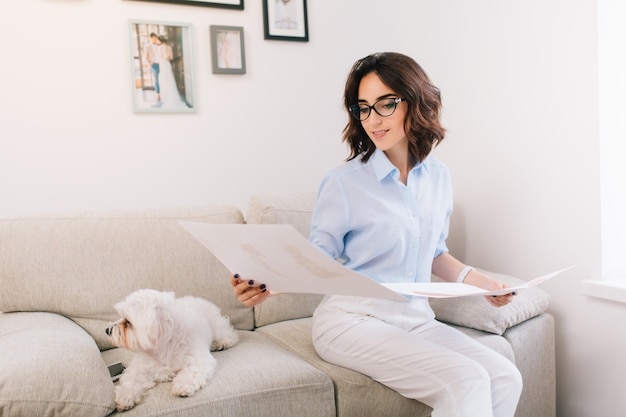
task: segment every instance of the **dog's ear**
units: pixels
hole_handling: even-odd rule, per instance
[[[170,339],[173,335],[175,316],[174,318],[175,294],[172,292],[162,292],[159,298],[159,302],[154,307],[154,318],[150,324],[150,328],[148,333],[151,344],[156,347]]]

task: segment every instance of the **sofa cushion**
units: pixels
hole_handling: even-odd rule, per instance
[[[291,224],[305,237],[309,236],[310,221],[316,198],[315,192],[305,193],[263,194],[253,195],[249,201],[246,222],[252,224]],[[286,320],[310,317],[324,296],[317,294],[282,294],[267,300],[254,308],[255,318],[255,326],[258,327]]]
[[[0,313],[0,398],[0,416],[106,416],[114,410],[114,388],[107,368],[93,339],[80,327],[68,319],[54,313]]]
[[[494,308],[482,297],[473,296],[441,299],[429,299],[438,320],[457,325],[501,335],[509,328],[521,323],[546,311],[549,305],[549,294],[537,287],[519,290],[512,302],[505,306],[498,308]],[[523,281],[507,275],[483,271],[487,274],[511,286],[523,283]]]
[[[76,215],[4,219],[0,220],[0,274],[3,294],[0,300],[0,311],[45,311],[57,313],[70,318],[85,328],[94,338],[102,350],[112,347],[104,331],[109,322],[118,319],[112,306],[137,289],[144,288],[173,291],[179,296],[192,295],[206,298],[220,306],[223,313],[229,316],[237,329],[252,329],[254,324],[253,310],[240,304],[233,295],[229,280],[230,274],[218,260],[178,224],[178,219],[211,223],[243,223],[243,217],[238,208],[215,205],[206,207],[153,210],[113,211],[95,213],[83,213]]]
[[[417,401],[404,397],[387,387],[358,372],[326,362],[319,357],[313,346],[311,337],[312,331],[312,318],[304,318],[267,325],[256,331],[286,349],[295,353],[308,362],[325,373],[333,380],[335,386],[337,415],[339,417],[376,416],[412,417],[431,417],[431,408]],[[363,395],[369,397],[364,400]]]
[[[265,194],[254,194],[249,200],[246,222],[252,224],[290,224],[303,235],[308,238],[310,231],[310,223],[313,210],[315,206],[316,194],[312,192],[307,193],[287,193]]]
[[[292,294],[282,293],[271,297],[260,305],[255,307],[255,326],[258,328],[270,324],[288,320],[311,317],[315,309],[322,299],[324,295],[312,294]]]
[[[401,416],[430,416],[431,408],[417,401],[410,400],[364,375],[355,371],[328,363],[322,360],[316,352],[312,342],[312,318],[305,318],[268,325],[257,330],[257,331],[286,349],[295,353],[331,377],[334,382],[337,395],[337,404],[338,416],[386,415]],[[512,347],[504,337],[468,328],[452,326],[476,340],[498,352],[515,363],[516,359]],[[362,400],[363,392],[367,392],[370,397],[366,402]]]
[[[192,396],[187,398],[175,397],[170,391],[172,383],[161,383],[146,393],[142,402],[130,410],[118,415],[126,417],[148,416],[215,417],[249,416],[260,417],[290,417],[297,416],[326,417],[335,416],[334,391],[330,378],[295,355],[283,349],[256,332],[240,331],[240,343],[229,349],[213,353],[218,363],[215,374],[208,384]],[[103,359],[108,365],[120,360],[128,364],[132,354],[126,350],[117,348],[102,352]]]
[[[450,324],[450,326],[469,336],[473,339],[483,344],[507,358],[513,363],[518,363],[512,347],[505,337],[491,333],[465,327]]]

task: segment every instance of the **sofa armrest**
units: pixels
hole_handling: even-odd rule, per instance
[[[482,297],[473,296],[441,299],[429,299],[438,320],[465,327],[501,335],[509,328],[521,323],[545,312],[549,305],[550,297],[546,292],[536,286],[518,291],[512,302],[505,306],[498,308],[493,307]],[[487,271],[481,271],[511,286],[523,283],[523,281],[513,277]]]

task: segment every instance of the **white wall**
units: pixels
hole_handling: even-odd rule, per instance
[[[244,206],[251,191],[314,190],[322,173],[341,160],[343,148],[335,139],[343,117],[337,110],[342,73],[336,74],[334,67],[318,65],[330,57],[320,43],[268,42],[263,40],[261,2],[248,0],[244,11],[130,1],[90,0],[32,0],[11,5],[1,3],[0,27],[3,56],[2,80],[9,93],[1,101],[3,119],[9,119],[0,127],[3,140],[0,164],[0,185],[4,191],[1,213],[101,208],[165,206],[225,202]],[[136,114],[132,113],[128,31],[128,18],[193,24],[194,70],[196,78],[197,114]],[[210,24],[244,26],[248,72],[245,76],[211,74],[209,31]],[[317,160],[318,164],[301,176],[303,161]],[[321,11],[311,8],[311,20],[322,21]],[[316,65],[315,82],[302,82]],[[319,84],[330,86],[321,95]]]
[[[543,285],[553,298],[551,309],[557,321],[559,417],[617,416],[625,410],[626,337],[622,329],[626,313],[625,306],[581,296],[580,281],[600,277],[600,220],[597,73],[597,13],[595,0],[530,0],[522,2],[447,0],[443,1],[309,0],[310,43],[263,41],[261,1],[247,0],[244,11],[112,0],[34,0],[0,3],[0,77],[4,92],[0,101],[0,215],[91,209],[171,206],[220,202],[245,207],[248,196],[257,191],[315,191],[323,173],[347,156],[339,137],[346,117],[340,107],[344,78],[353,60],[378,50],[396,50],[416,57],[443,92],[448,137],[436,152],[451,167],[456,191],[456,212],[450,246],[467,263],[528,278],[576,263],[577,268]],[[131,105],[127,19],[150,19],[193,24],[197,107],[196,114],[133,114]],[[208,28],[210,24],[244,26],[247,69],[245,76],[211,74]]]

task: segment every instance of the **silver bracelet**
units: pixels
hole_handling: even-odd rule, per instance
[[[461,271],[457,277],[456,283],[462,283],[466,277],[474,268],[470,266],[465,266]]]

